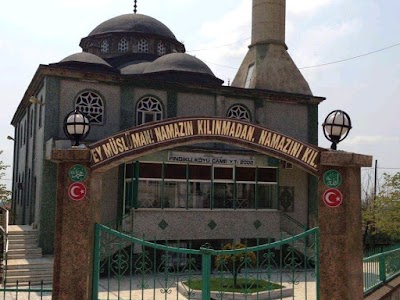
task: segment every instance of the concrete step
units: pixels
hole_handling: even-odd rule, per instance
[[[51,268],[47,268],[49,269],[20,269],[10,270],[6,270],[7,278],[11,277],[15,277],[19,276],[23,277],[24,276],[52,276],[53,274],[53,269]]]
[[[9,251],[7,255],[7,260],[14,259],[19,259],[36,258],[40,258],[42,257],[41,250],[40,253],[30,253],[26,252],[20,253],[13,253]]]
[[[53,280],[53,276],[51,275],[47,275],[49,276],[19,276],[15,277],[11,276],[7,276],[7,278],[5,282],[5,286],[9,287],[12,286],[16,286],[18,281],[18,286],[36,285],[47,284],[51,284]]]
[[[8,240],[10,243],[27,242],[37,242],[38,240],[36,235],[28,235],[26,236],[17,235],[13,236],[8,236]]]
[[[33,249],[38,248],[38,246],[36,242],[34,243],[9,243],[8,248],[9,250],[24,249]]]
[[[13,232],[9,232],[8,235],[11,238],[21,237],[22,238],[30,238],[39,236],[37,231],[30,231],[26,233],[21,231],[17,231]]]
[[[18,286],[22,286],[46,284],[51,284],[53,277],[53,257],[43,257],[41,248],[38,247],[37,229],[36,231],[29,226],[13,226],[15,225],[9,227],[9,233],[8,237],[9,245],[7,256],[7,261],[4,267],[5,268],[4,272],[6,276],[5,283],[6,286],[16,286],[18,280]]]
[[[26,233],[33,232],[37,232],[37,229],[32,228],[32,226],[28,225],[9,225],[8,227],[8,231],[11,232],[21,232]]]
[[[14,269],[30,269],[39,268],[37,269],[46,268],[53,268],[53,257],[51,256],[44,256],[46,257],[38,258],[17,259],[8,260],[7,263],[7,270]]]
[[[32,230],[28,231],[9,231],[8,234],[9,237],[21,236],[26,237],[33,236],[37,236],[38,232],[37,230]]]
[[[27,253],[40,253],[41,255],[42,251],[41,248],[37,247],[29,249],[26,248],[24,250],[23,248],[15,249],[9,249],[8,253],[10,254],[10,253],[14,254]]]

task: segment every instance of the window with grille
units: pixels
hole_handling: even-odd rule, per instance
[[[85,114],[91,124],[103,125],[104,119],[104,104],[102,98],[96,93],[89,91],[87,91],[82,93],[78,96],[76,101],[75,108]]]
[[[141,39],[138,43],[138,52],[141,53],[148,53],[149,51],[149,45],[147,40],[145,39]]]
[[[127,52],[128,50],[128,41],[124,38],[120,40],[118,44],[118,51],[121,52]]]
[[[230,118],[248,121],[250,121],[250,114],[247,108],[242,105],[238,104],[229,108],[229,109],[227,113],[227,117]]]
[[[155,98],[151,97],[147,97],[142,99],[137,103],[137,117],[136,121],[137,125],[139,125],[150,122],[161,120],[163,115],[163,109],[161,103]]]
[[[109,42],[107,40],[103,40],[101,43],[100,49],[101,51],[101,53],[108,53],[109,51]]]
[[[161,56],[166,54],[166,48],[165,44],[161,41],[160,41],[157,46],[157,53],[160,57]]]

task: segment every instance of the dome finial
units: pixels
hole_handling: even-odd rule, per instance
[[[134,0],[134,10],[133,10],[136,15],[137,12],[137,0]]]

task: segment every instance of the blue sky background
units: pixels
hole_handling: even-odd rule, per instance
[[[352,118],[353,128],[346,140],[339,144],[338,149],[373,155],[379,162],[379,173],[400,171],[400,130],[399,119],[400,83],[400,34],[400,0],[287,0],[286,41],[290,54],[310,85],[314,95],[326,97],[319,110],[319,124],[323,122],[327,114],[334,109],[344,109]],[[38,65],[56,62],[73,53],[80,52],[79,41],[101,22],[118,15],[133,12],[133,0],[47,0],[3,2],[0,14],[0,89],[2,93],[0,116],[0,150],[5,150],[0,157],[7,164],[12,164],[13,143],[5,138],[14,134],[10,121]],[[251,20],[251,0],[138,0],[138,12],[154,17],[168,26],[179,40],[184,42],[188,53],[202,59],[213,71],[215,75],[225,81],[232,80],[250,44]],[[387,47],[397,45],[389,49],[348,61],[314,68],[304,68],[353,57]],[[330,144],[324,137],[321,129],[319,146],[328,148]],[[11,168],[1,182],[11,185]],[[366,169],[363,174],[371,174]]]

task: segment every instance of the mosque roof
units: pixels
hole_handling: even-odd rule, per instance
[[[199,59],[191,55],[184,53],[172,53],[160,57],[150,64],[145,68],[143,73],[153,73],[167,71],[189,72],[196,73],[202,73],[210,75],[215,76],[209,67],[203,62]]]
[[[60,63],[74,62],[78,62],[96,64],[104,65],[109,67],[113,67],[105,61],[105,60],[98,56],[90,53],[84,52],[80,52],[68,56],[60,61]]]
[[[92,36],[105,33],[123,32],[130,33],[140,33],[148,35],[154,35],[172,39],[176,39],[175,35],[172,32],[168,27],[161,22],[156,19],[146,15],[140,14],[136,14],[132,13],[118,16],[110,19],[103,22],[90,32],[88,36]]]

